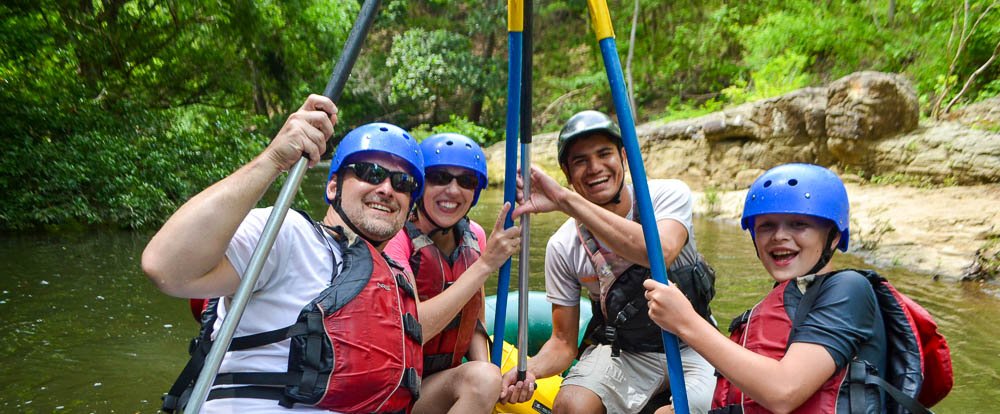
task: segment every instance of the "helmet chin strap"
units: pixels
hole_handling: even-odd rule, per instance
[[[337,214],[339,215],[342,220],[354,233],[374,246],[377,246],[391,239],[391,237],[383,240],[377,240],[369,237],[356,226],[348,217],[341,204],[343,183],[342,175],[338,174],[337,177],[337,189],[335,197],[332,201],[332,206]]]
[[[625,180],[624,173],[624,160],[622,160],[622,167],[623,175],[618,188],[615,194],[611,200],[600,205],[603,207],[610,204],[614,204],[616,205],[621,203],[621,195],[624,185]]]
[[[826,241],[824,245],[824,249],[819,260],[806,275],[816,274],[818,272],[830,262],[835,250],[835,246],[830,246],[839,232],[836,227],[831,228]]]
[[[435,233],[439,233],[447,235],[454,226],[454,225],[447,227],[442,226],[432,219],[430,215],[427,211],[424,205],[423,198],[417,201],[417,205],[422,216],[424,218],[436,228],[431,231],[428,237],[433,237]]]

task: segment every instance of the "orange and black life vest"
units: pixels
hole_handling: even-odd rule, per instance
[[[433,240],[418,229],[413,223],[407,222],[405,228],[413,249],[410,259],[410,265],[415,277],[419,297],[421,301],[429,300],[442,292],[456,281],[481,255],[478,239],[470,228],[470,224],[467,218],[463,218],[451,228],[458,239],[456,249],[452,256],[453,260],[448,260],[434,244]],[[474,294],[456,316],[439,334],[425,343],[423,347],[423,375],[427,376],[460,365],[463,357],[467,354],[473,335],[479,323],[479,315],[485,303],[481,293]]]
[[[344,264],[339,275],[334,262],[331,284],[301,310],[294,324],[275,330],[233,339],[229,351],[235,353],[290,339],[289,363],[287,372],[232,372],[219,374],[213,384],[236,386],[212,389],[207,399],[232,398],[274,399],[282,406],[290,408],[298,404],[347,413],[407,413],[418,397],[422,367],[421,348],[421,329],[416,317],[415,291],[406,278],[403,268],[386,257],[365,240],[339,228],[334,228]],[[164,400],[163,410],[169,412],[183,408],[211,347],[217,300],[212,298],[202,316],[202,330],[191,346],[192,358]],[[318,237],[326,239],[317,225]]]

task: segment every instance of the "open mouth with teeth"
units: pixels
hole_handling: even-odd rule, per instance
[[[789,264],[798,256],[798,252],[786,249],[777,249],[770,252],[769,254],[774,263],[780,266],[784,266]]]
[[[438,201],[435,203],[439,210],[446,213],[450,214],[456,212],[460,205],[461,204],[453,201]]]
[[[370,202],[372,201],[364,203],[370,209],[388,214],[392,214],[396,210],[385,204],[377,202]]]
[[[609,182],[610,181],[610,177],[602,177],[586,182],[587,186],[591,188],[599,187]]]

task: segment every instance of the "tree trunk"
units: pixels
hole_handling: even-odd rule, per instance
[[[267,100],[264,94],[264,88],[261,82],[260,74],[252,58],[247,58],[247,62],[251,70],[254,105],[255,112],[257,115],[268,116]]]
[[[472,122],[478,124],[481,118],[485,97],[485,93],[480,84],[473,93],[471,105],[468,114],[468,119]],[[497,43],[495,31],[490,31],[486,41],[482,58],[482,63],[483,67],[488,66],[493,55]]]
[[[640,8],[639,0],[634,0],[634,5],[630,32],[629,47],[626,63],[626,82],[628,89],[628,95],[629,101],[633,114],[633,119],[638,119],[637,108],[635,101],[632,65],[634,53],[636,46],[635,42],[638,19]]]
[[[889,0],[888,4],[887,17],[887,27],[893,27],[894,23],[894,19],[896,8],[896,0]]]

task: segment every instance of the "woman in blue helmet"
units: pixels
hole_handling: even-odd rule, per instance
[[[849,238],[849,205],[846,190],[841,180],[826,168],[808,164],[786,164],[767,171],[752,184],[746,197],[741,226],[749,231],[760,262],[777,284],[768,295],[752,309],[734,320],[729,340],[698,316],[679,290],[650,280],[644,282],[651,318],[663,328],[675,333],[712,363],[720,374],[712,405],[714,413],[798,412],[803,413],[884,412],[885,407],[876,388],[862,386],[857,394],[865,397],[851,401],[850,395],[854,389],[848,380],[848,366],[853,361],[864,361],[869,372],[885,372],[886,341],[882,317],[870,282],[861,274],[851,271],[835,272],[831,259],[836,248],[846,252]],[[820,275],[820,282],[806,299],[806,291]],[[864,406],[850,407],[860,400]]]
[[[419,144],[425,161],[426,186],[423,196],[417,200],[409,222],[386,246],[385,253],[412,271],[415,277],[419,299],[418,312],[424,335],[424,358],[421,396],[414,408],[414,412],[490,412],[500,394],[500,371],[488,359],[487,335],[483,327],[484,311],[483,283],[520,247],[520,231],[518,227],[503,229],[503,221],[510,205],[505,205],[498,216],[488,242],[482,227],[467,217],[468,212],[477,202],[487,183],[485,154],[477,143],[464,135],[443,132],[429,137]],[[470,361],[463,364],[463,357]]]

